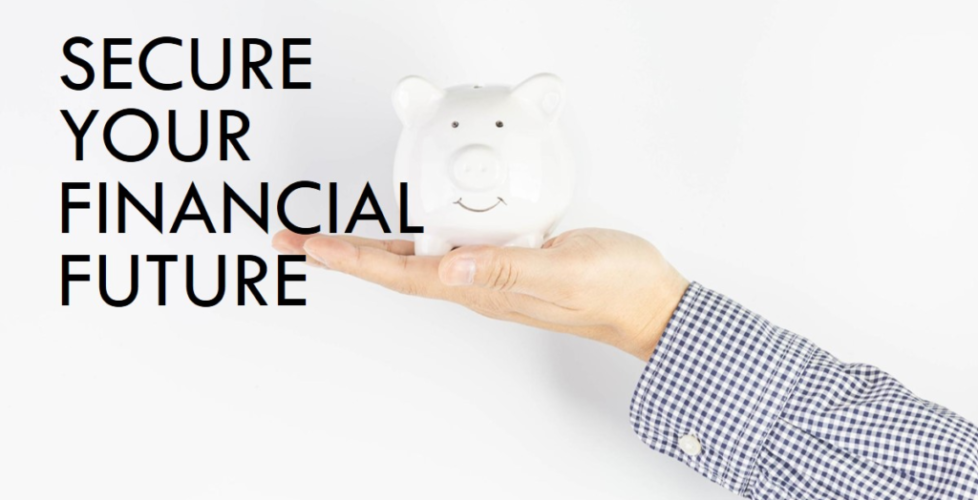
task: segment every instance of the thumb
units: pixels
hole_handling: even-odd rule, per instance
[[[521,293],[538,297],[545,294],[559,272],[554,269],[554,261],[551,254],[552,250],[511,247],[471,246],[455,249],[442,259],[439,266],[439,277],[444,284],[451,286],[477,286],[496,291]]]

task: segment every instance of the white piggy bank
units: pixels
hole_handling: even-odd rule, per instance
[[[556,120],[566,98],[561,80],[552,74],[539,74],[514,87],[500,86],[462,85],[441,89],[419,77],[409,76],[400,81],[393,93],[393,104],[404,127],[398,144],[394,166],[395,193],[400,193],[400,182],[408,184],[407,214],[409,225],[424,227],[424,232],[416,235],[415,254],[420,255],[443,255],[456,246],[479,244],[538,248],[551,233],[571,200],[575,173],[572,156]]]

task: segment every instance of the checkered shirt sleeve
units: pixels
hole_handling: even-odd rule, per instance
[[[805,339],[775,325],[721,294],[693,282],[679,304],[637,386],[630,409],[634,430],[645,444],[680,461],[734,493],[756,499],[978,499],[978,428],[945,408],[918,398],[885,372],[868,365],[843,363]]]

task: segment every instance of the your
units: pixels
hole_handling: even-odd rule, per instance
[[[140,109],[128,108],[113,113],[105,122],[102,137],[105,148],[116,159],[126,162],[138,162],[150,156],[158,145],[160,133],[156,122],[151,115]],[[238,140],[249,131],[250,123],[248,117],[243,112],[235,110],[220,110],[219,125],[220,161],[228,161],[229,146],[233,147],[241,160],[246,161],[251,160]],[[134,154],[124,153],[117,148],[113,140],[113,130],[119,120],[130,116],[142,121],[149,129],[150,134],[148,143],[142,150]],[[168,110],[168,141],[169,149],[174,158],[184,162],[193,162],[202,158],[208,147],[208,110],[200,110],[200,138],[195,152],[188,154],[181,151],[176,144],[177,124],[176,110]],[[84,139],[100,110],[91,110],[80,126],[68,110],[62,109],[61,113],[75,138],[75,161],[82,161],[84,157]],[[232,117],[238,121],[236,130],[232,131],[229,124]]]

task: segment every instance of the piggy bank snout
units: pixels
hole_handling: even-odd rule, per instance
[[[481,145],[470,145],[461,149],[454,154],[450,161],[450,172],[453,183],[463,190],[472,191],[487,191],[500,185],[505,177],[505,169],[497,154],[489,147]]]

